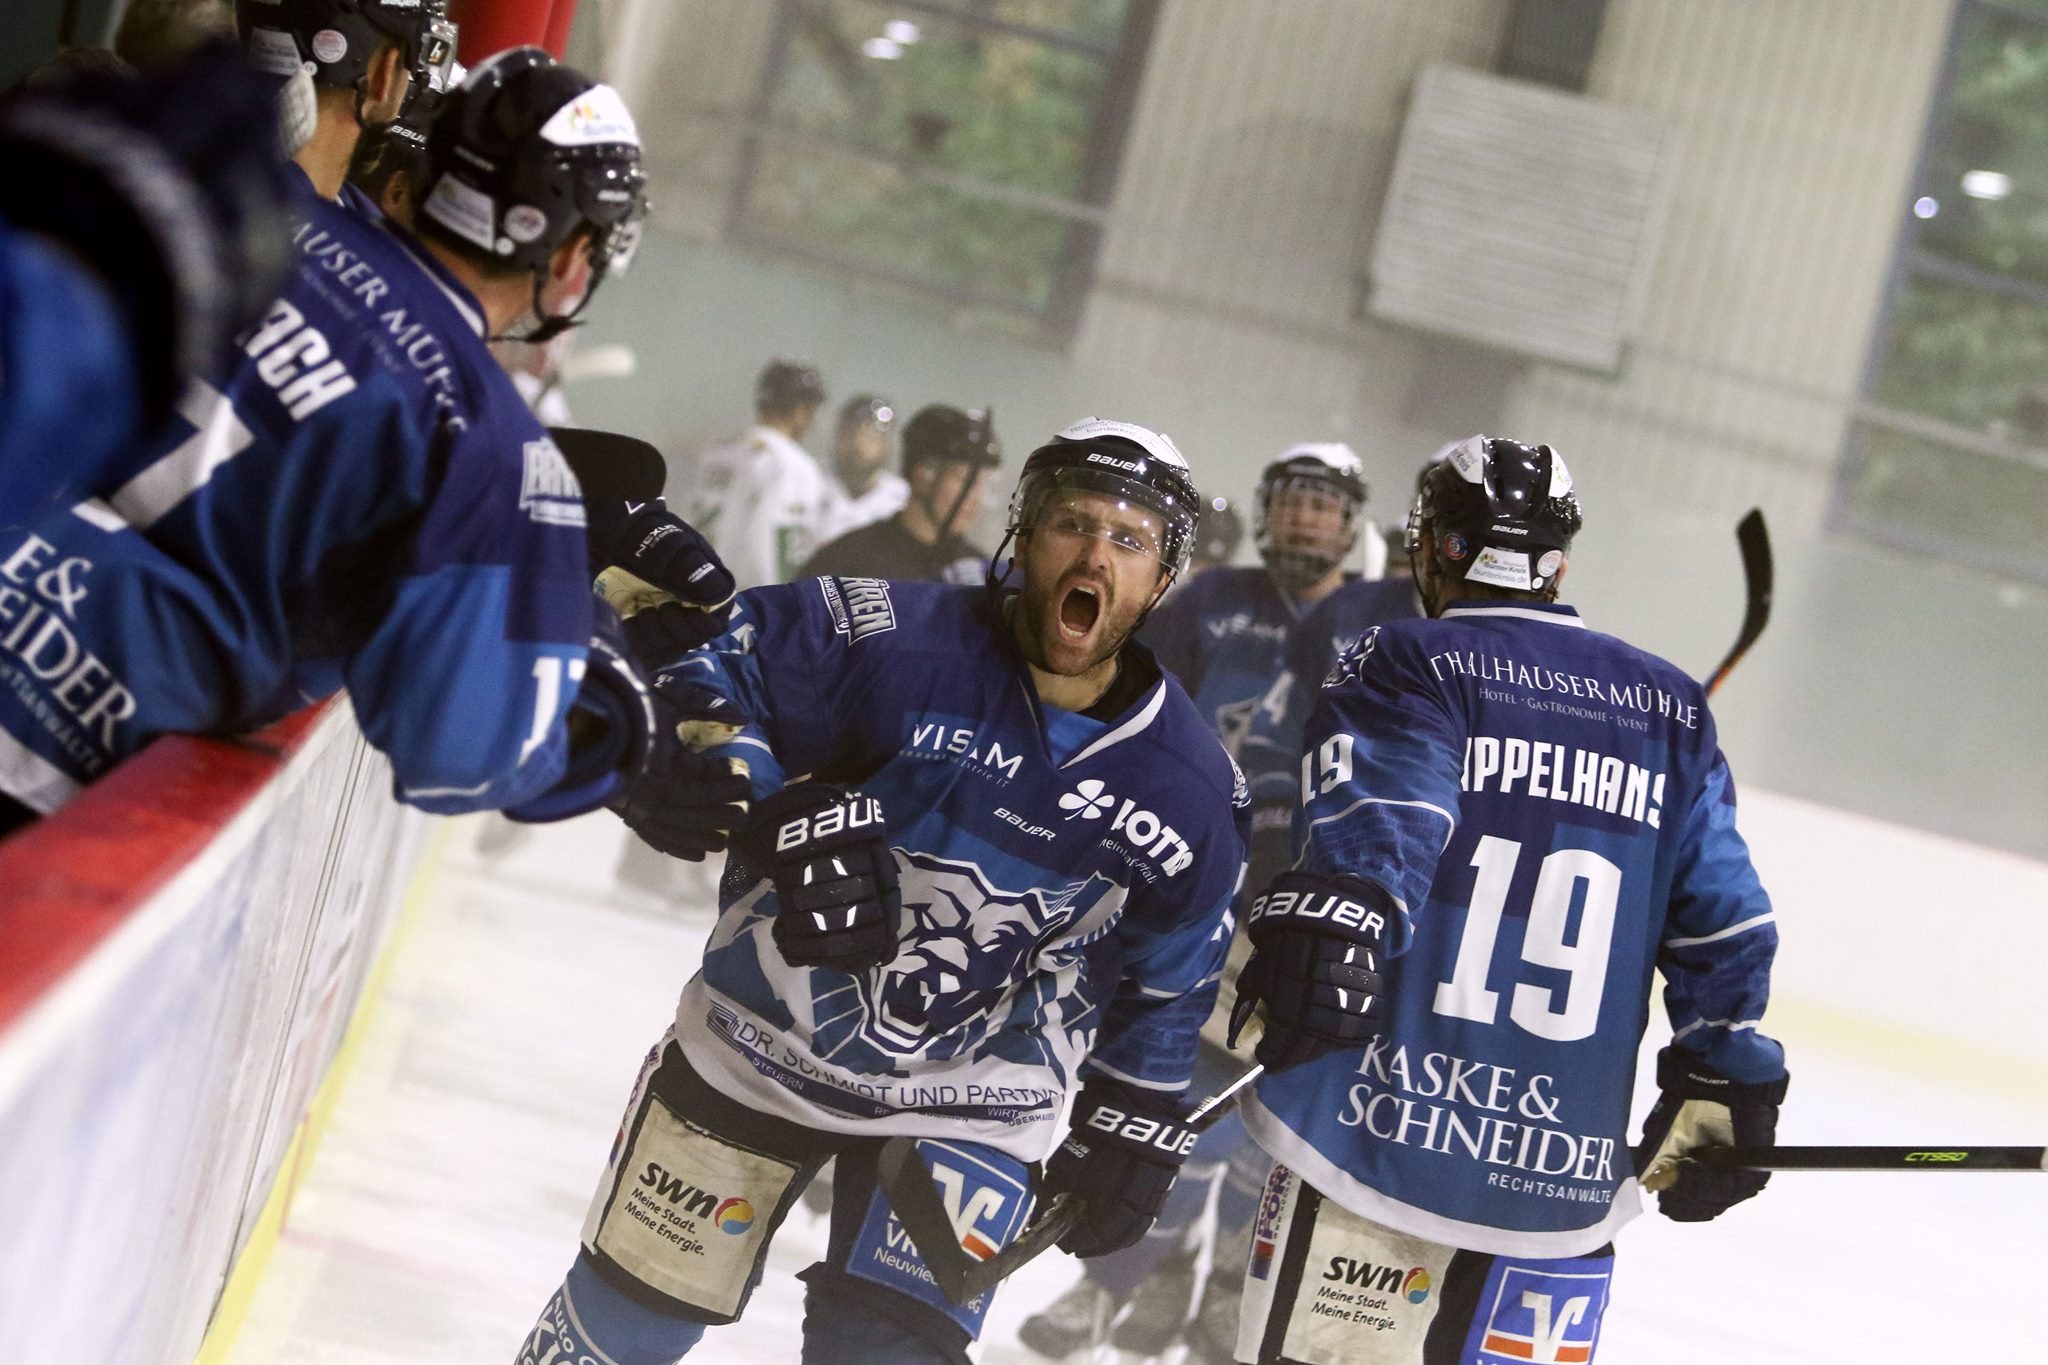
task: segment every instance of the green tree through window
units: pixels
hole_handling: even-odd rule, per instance
[[[1849,439],[1836,500],[1839,519],[1867,534],[2001,572],[2048,580],[2048,0],[1960,0],[1954,22],[1948,66],[1934,102],[1886,303]]]
[[[739,239],[889,277],[955,298],[1031,315],[1060,330],[1073,325],[1086,287],[1158,0],[784,0],[781,21],[750,130],[729,226]]]

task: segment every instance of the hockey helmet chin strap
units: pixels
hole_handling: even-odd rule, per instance
[[[512,340],[534,345],[547,344],[569,331],[583,325],[580,316],[588,305],[604,275],[604,267],[593,266],[589,284],[574,307],[567,314],[555,315],[546,312],[543,297],[549,267],[541,264],[532,271],[532,298],[530,314],[535,320],[534,326],[523,334],[506,333],[491,340]]]

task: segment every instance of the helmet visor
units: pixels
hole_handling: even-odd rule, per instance
[[[1067,467],[1037,472],[1020,487],[1012,527],[1019,532],[1044,532],[1056,540],[1101,539],[1118,555],[1149,559],[1175,574],[1184,569],[1196,522],[1196,509],[1162,497],[1152,485],[1104,469]]]

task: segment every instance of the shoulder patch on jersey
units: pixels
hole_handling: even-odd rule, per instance
[[[1325,689],[1336,687],[1347,681],[1356,680],[1364,663],[1372,654],[1382,627],[1375,625],[1339,650],[1330,670],[1320,685]]]
[[[523,448],[524,468],[519,507],[533,521],[548,525],[584,527],[586,520],[580,485],[569,464],[551,439],[544,436],[525,443]]]
[[[868,636],[894,630],[897,622],[888,582],[882,579],[846,577],[821,577],[816,580],[837,633],[847,636],[849,645],[858,643]]]
[[[1250,805],[1250,796],[1247,782],[1237,762],[1226,752],[1225,756],[1232,772],[1233,788],[1231,803],[1233,809],[1247,809]]]

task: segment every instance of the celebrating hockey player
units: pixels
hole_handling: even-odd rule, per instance
[[[689,520],[717,543],[742,589],[788,581],[810,555],[826,494],[825,478],[813,456],[801,444],[827,394],[818,369],[799,361],[776,359],[768,363],[757,377],[755,396],[756,423],[738,436],[707,448],[697,459]],[[672,486],[672,500],[682,503]]]
[[[1361,459],[1342,443],[1304,443],[1290,446],[1264,468],[1254,498],[1254,539],[1263,565],[1255,568],[1217,568],[1189,580],[1163,603],[1143,632],[1160,663],[1181,683],[1228,752],[1235,756],[1255,708],[1276,682],[1294,626],[1304,613],[1355,577],[1344,565],[1356,543],[1368,491]],[[1194,1273],[1203,1238],[1219,1226],[1227,1236],[1248,1220],[1267,1164],[1252,1152],[1244,1174],[1232,1181],[1221,1165],[1246,1143],[1241,1123],[1231,1115],[1203,1135],[1193,1170],[1205,1178],[1185,1180],[1147,1238],[1124,1252],[1088,1261],[1083,1279],[1021,1328],[1024,1344],[1048,1356],[1061,1357],[1107,1336],[1117,1348],[1154,1355],[1178,1338],[1194,1301]],[[1224,1023],[1216,1018],[1205,1030],[1196,1090],[1212,1092],[1245,1064],[1222,1047]],[[1282,841],[1293,802],[1277,810]],[[1224,1180],[1218,1199],[1208,1199],[1210,1185]],[[1218,1266],[1235,1258],[1217,1254]]]
[[[908,496],[903,506],[889,517],[851,531],[821,547],[803,567],[803,576],[832,575],[974,583],[985,573],[988,556],[964,537],[980,514],[985,476],[1000,464],[1001,448],[987,410],[970,411],[935,403],[919,410],[904,427],[902,456]]]
[[[1674,1220],[1709,1220],[1762,1187],[1762,1174],[1702,1168],[1681,1159],[1706,1144],[1770,1144],[1786,1083],[1781,1047],[1758,1031],[1777,937],[1771,908],[1735,827],[1734,793],[1701,686],[1664,661],[1590,628],[1555,598],[1582,515],[1566,464],[1550,448],[1476,436],[1455,446],[1425,475],[1408,541],[1428,617],[1370,631],[1339,657],[1308,728],[1297,863],[1256,899],[1247,928],[1256,952],[1238,987],[1265,1015],[1257,1057],[1270,1068],[1245,1116],[1254,1138],[1277,1158],[1254,1230],[1238,1359],[1311,1365],[1590,1360],[1607,1300],[1614,1232],[1639,1211],[1639,1178]],[[1632,1159],[1625,1130],[1653,965],[1662,971],[1675,1038],[1658,1059],[1659,1098]]]
[[[0,790],[20,808],[45,813],[156,733],[246,730],[346,686],[364,735],[393,761],[399,798],[439,812],[516,807],[534,817],[557,815],[609,795],[621,765],[648,755],[649,695],[621,653],[594,633],[595,611],[578,481],[488,353],[484,340],[532,311],[559,322],[566,293],[585,299],[641,203],[638,137],[618,95],[532,47],[483,63],[437,121],[418,239],[304,194],[286,289],[244,339],[237,365],[187,389],[180,419],[106,483],[104,501],[49,515],[0,541]],[[588,713],[570,735],[570,705]]]
[[[1062,1245],[1083,1257],[1130,1245],[1157,1215],[1194,1136],[1173,1117],[1194,1065],[1196,1031],[1214,999],[1242,857],[1235,772],[1180,689],[1130,635],[1187,560],[1198,502],[1184,459],[1166,437],[1128,423],[1090,419],[1069,428],[1030,455],[1010,506],[1016,589],[828,577],[741,593],[730,635],[661,680],[667,692],[687,677],[753,718],[741,739],[718,752],[746,759],[754,807],[729,856],[721,918],[669,1032],[648,1057],[584,1229],[582,1251],[519,1356],[524,1363],[601,1358],[619,1365],[666,1365],[743,1311],[778,1224],[814,1171],[838,1157],[828,1259],[807,1271],[807,1362],[965,1362],[989,1297],[958,1308],[940,1294],[875,1186],[881,1139],[913,1135],[970,1251],[990,1255],[1021,1228],[1035,1194],[1079,1193],[1087,1214]],[[678,852],[695,845],[628,808],[627,820]]]

